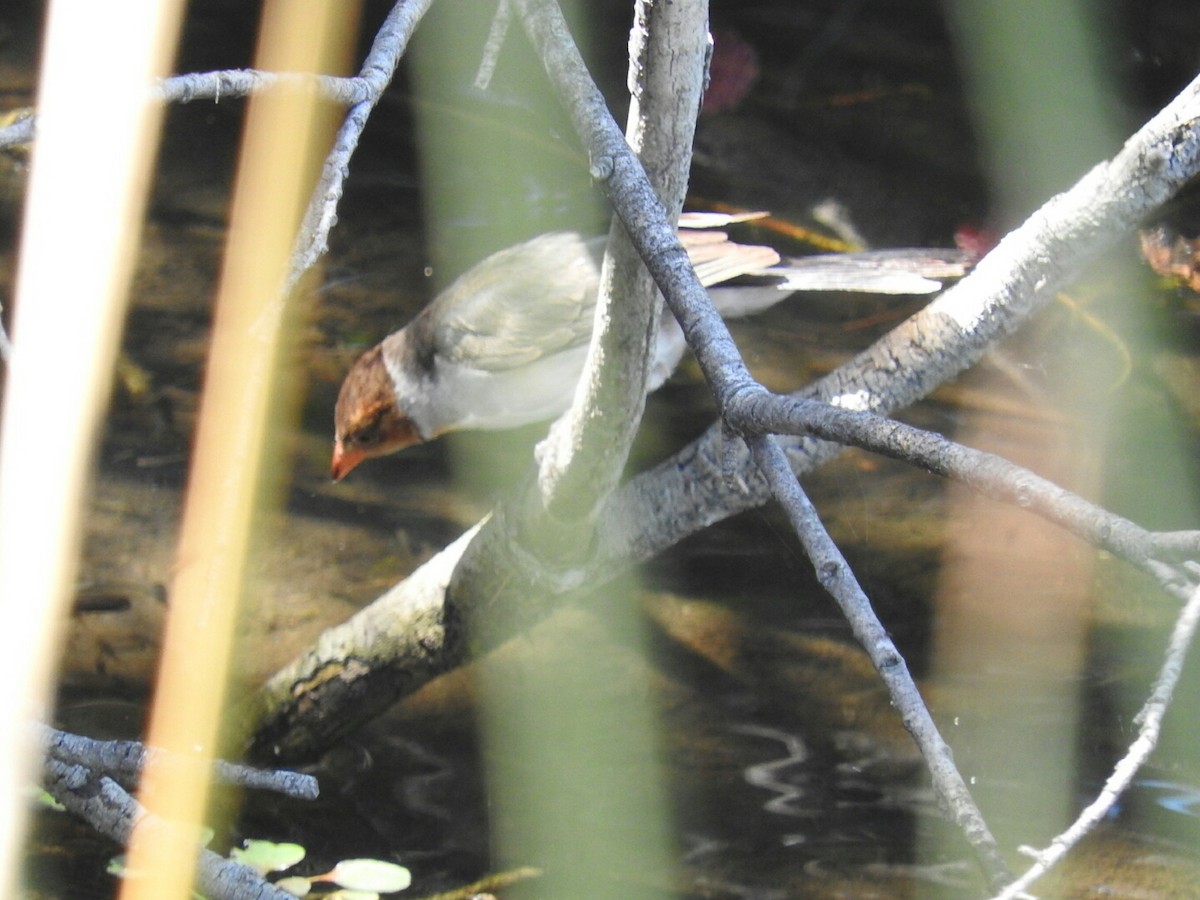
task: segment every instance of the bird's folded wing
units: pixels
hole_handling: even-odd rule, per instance
[[[505,370],[527,365],[544,357],[587,342],[591,334],[604,238],[586,240],[576,233],[559,232],[543,235],[492,255],[462,275],[442,293],[422,315],[429,315],[438,359],[483,370]]]
[[[605,237],[585,239],[577,233],[557,232],[542,235],[488,257],[455,280],[422,315],[430,325],[435,357],[444,362],[469,364],[472,368],[495,371],[527,365],[549,355],[581,345],[590,339]],[[736,244],[720,231],[682,231],[681,238],[702,283],[708,285],[767,269],[780,260],[772,248]]]

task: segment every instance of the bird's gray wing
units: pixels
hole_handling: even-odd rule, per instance
[[[492,254],[459,277],[418,317],[417,327],[426,330],[438,360],[485,370],[505,370],[529,364],[544,356],[587,343],[591,334],[604,238],[586,239],[574,232],[554,232]]]
[[[585,238],[576,232],[556,232],[542,235],[489,256],[456,279],[408,328],[429,338],[424,344],[434,355],[432,360],[467,365],[484,370],[506,370],[529,364],[545,356],[582,345],[590,340],[601,264],[606,237]],[[770,267],[780,259],[772,248],[734,244],[724,233],[683,231],[679,234],[703,284],[709,285]]]

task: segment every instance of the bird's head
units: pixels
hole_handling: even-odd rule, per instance
[[[363,460],[396,452],[423,440],[415,424],[398,406],[391,380],[383,361],[381,347],[377,345],[358,359],[343,382],[335,408],[335,434],[331,468],[332,479],[339,481]]]

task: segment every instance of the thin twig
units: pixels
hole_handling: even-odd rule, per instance
[[[985,496],[1021,507],[1060,526],[1098,548],[1105,550],[1158,578],[1162,575],[1159,565],[1176,563],[1181,557],[1200,558],[1200,531],[1154,533],[994,454],[969,448],[938,434],[870,413],[850,410],[813,400],[776,395],[763,390],[745,394],[729,409],[727,421],[738,433],[809,434],[847,446],[854,446],[909,463],[960,482]]]
[[[398,0],[383,22],[363,63],[358,79],[366,88],[366,95],[351,107],[338,131],[303,219],[296,240],[285,290],[290,291],[299,279],[327,250],[328,234],[337,220],[337,211],[351,159],[370,115],[392,78],[417,24],[434,0]]]
[[[108,776],[126,785],[131,785],[137,778],[148,759],[160,755],[161,751],[137,741],[101,741],[65,732],[37,723],[33,726],[36,737],[46,753],[62,762],[86,767],[98,775]],[[264,770],[219,760],[214,763],[214,775],[225,783],[253,789],[268,790],[303,800],[314,800],[319,794],[319,786],[314,776],[283,770]]]
[[[500,52],[505,41],[512,18],[509,0],[499,0],[482,53],[474,84],[478,90],[486,90],[489,86],[499,59]]]
[[[42,782],[47,792],[70,812],[78,816],[97,832],[120,844],[126,844],[135,823],[140,828],[169,829],[179,827],[149,813],[123,787],[110,777],[96,775],[87,767],[48,757],[44,760]],[[200,847],[196,870],[197,888],[204,896],[219,900],[293,900],[293,896],[276,887],[250,867]],[[129,872],[125,877],[137,877],[137,872]]]
[[[921,697],[905,661],[880,621],[840,550],[822,524],[818,514],[789,465],[786,457],[773,436],[761,435],[747,439],[755,462],[767,479],[774,496],[780,502],[801,541],[823,587],[834,598],[885,685],[906,729],[912,734],[927,764],[935,790],[944,808],[967,837],[987,877],[991,890],[997,890],[1013,879],[999,852],[998,846],[953,761],[952,754]]]
[[[153,93],[156,99],[166,102],[187,103],[202,99],[210,99],[218,103],[223,99],[247,97],[272,87],[312,87],[325,99],[344,105],[355,105],[369,96],[372,85],[362,77],[342,77],[318,74],[285,72],[269,72],[256,69],[233,69],[175,75],[160,80],[155,86]]]
[[[1147,700],[1135,718],[1139,728],[1137,736],[1122,759],[1118,762],[1097,798],[1084,809],[1068,829],[1054,838],[1046,848],[1040,851],[1022,848],[1037,860],[1027,871],[997,894],[995,900],[1010,900],[1017,897],[1060,860],[1109,813],[1157,745],[1163,717],[1168,709],[1200,620],[1200,587],[1196,587],[1177,618],[1167,648],[1164,661]]]
[[[219,103],[221,99],[244,98],[271,87],[282,86],[311,86],[324,98],[343,105],[354,105],[368,98],[375,85],[361,75],[356,77],[343,77],[297,72],[271,72],[255,69],[232,69],[175,75],[158,80],[151,89],[151,96],[160,102],[183,103],[206,99]],[[0,130],[0,149],[33,142],[36,131],[36,114],[31,114]]]

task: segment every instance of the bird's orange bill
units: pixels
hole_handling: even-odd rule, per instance
[[[343,478],[366,458],[365,452],[360,448],[354,448],[346,449],[341,441],[335,441],[331,464],[331,477],[336,482]]]

